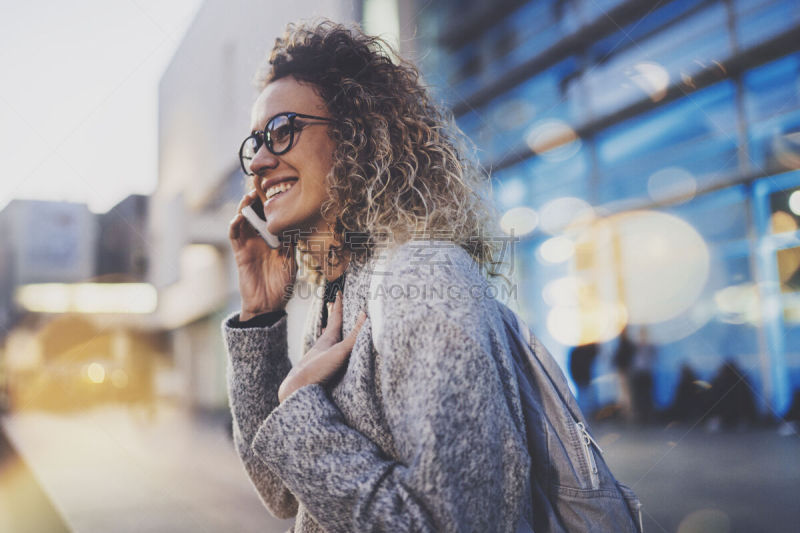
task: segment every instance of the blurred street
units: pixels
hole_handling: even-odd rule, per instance
[[[1,420],[11,441],[63,517],[70,530],[83,533],[128,532],[282,532],[289,528],[291,521],[276,520],[266,511],[250,483],[227,435],[223,419],[191,417],[187,411],[166,405],[161,405],[152,412],[111,406],[67,414],[32,412],[5,417]],[[27,519],[39,521],[46,508],[30,499],[26,505],[35,512]],[[7,529],[0,526],[0,531],[60,531],[55,527],[33,527],[29,529]]]
[[[0,426],[0,531],[17,533],[45,531],[49,533],[67,531],[66,527],[58,513],[42,490],[30,470],[20,458]]]
[[[618,479],[632,487],[638,494],[643,504],[645,531],[649,533],[675,532],[682,533],[782,533],[796,532],[800,523],[800,507],[796,504],[800,489],[800,435],[779,436],[774,428],[709,433],[701,423],[696,426],[678,425],[666,428],[625,428],[608,425],[595,425],[594,429],[607,461]]]
[[[328,240],[305,232],[318,221],[312,210],[333,214],[351,252],[412,238],[456,240],[476,258],[474,241],[497,248],[493,293],[522,317],[564,372],[614,474],[641,496],[647,533],[800,532],[800,0],[298,0],[293,2],[199,0],[105,2],[9,2],[0,20],[0,65],[9,82],[0,90],[0,532],[285,532],[293,522],[273,519],[260,500],[231,443],[227,370],[231,361],[220,325],[250,297],[230,228],[244,195],[264,186],[269,169],[278,177],[328,184],[342,167],[354,172],[355,184],[324,209],[316,186],[298,188],[269,224],[296,235],[314,253]],[[312,123],[290,122],[289,144],[276,155],[272,122],[259,114],[271,49],[290,23],[327,19],[382,37],[382,59],[407,58],[427,92],[425,117],[414,118],[408,107],[418,93],[395,94],[396,83],[374,83],[366,67],[341,86],[354,91],[321,91],[331,139],[348,139],[351,124],[360,139],[390,139],[393,150],[382,163],[351,166],[365,146],[340,142],[332,175],[321,171],[331,161],[288,152]],[[480,197],[493,214],[414,233],[376,231],[385,215],[418,222],[419,214],[396,213],[409,202],[385,188],[404,175],[434,223],[435,213],[470,213],[462,208]],[[318,318],[313,279],[287,285],[287,357],[296,366]],[[475,185],[474,195],[415,186],[429,177],[417,163],[456,148],[458,181]],[[458,128],[425,141],[394,141],[437,120],[439,103]],[[264,148],[293,169],[281,166],[257,171],[250,149],[270,137]],[[304,272],[315,254],[297,253]]]
[[[99,407],[89,411],[65,415],[26,413],[2,419],[11,440],[24,453],[24,459],[72,531],[86,533],[114,531],[163,532],[201,531],[284,532],[292,522],[273,519],[259,501],[239,463],[222,419],[192,416],[187,411],[163,405],[153,412],[115,407]],[[774,428],[709,433],[702,425],[661,428],[632,428],[600,423],[594,428],[605,456],[618,478],[635,489],[645,505],[645,530],[651,533],[794,532],[800,520],[796,497],[800,490],[800,438],[797,434],[780,437]],[[27,503],[39,525],[50,516],[48,526],[30,531],[59,531],[57,514],[50,511],[43,494]]]

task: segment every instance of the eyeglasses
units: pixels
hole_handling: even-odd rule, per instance
[[[262,145],[266,145],[267,149],[274,155],[283,155],[293,147],[297,132],[301,131],[305,127],[315,124],[296,120],[297,119],[309,119],[330,122],[335,122],[330,118],[322,117],[291,112],[283,112],[272,117],[267,123],[263,131],[255,131],[243,141],[239,151],[240,163],[245,175],[254,175],[249,166]]]

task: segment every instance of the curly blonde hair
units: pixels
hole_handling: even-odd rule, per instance
[[[330,220],[339,244],[333,248],[329,262],[339,262],[346,249],[352,260],[363,262],[369,259],[377,247],[422,237],[450,240],[464,248],[487,275],[506,277],[499,272],[498,248],[496,214],[490,204],[491,182],[478,164],[472,146],[455,123],[451,113],[433,101],[421,81],[417,67],[401,58],[394,63],[390,56],[399,57],[383,39],[365,34],[359,29],[325,20],[309,24],[290,24],[283,35],[277,39],[266,66],[257,74],[256,83],[260,90],[273,81],[289,76],[314,86],[334,119],[329,131],[335,143],[332,170],[327,177],[329,196],[321,207],[322,218]]]

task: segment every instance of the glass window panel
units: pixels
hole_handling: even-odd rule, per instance
[[[484,64],[487,66],[482,74],[482,79],[484,83],[491,83],[498,77],[503,75],[513,64],[510,57],[513,50],[518,46],[520,37],[517,32],[517,29],[507,22],[502,22],[488,30],[484,38],[481,39],[482,45],[481,49],[484,55]]]
[[[665,209],[663,211],[678,216],[692,225],[702,236],[706,241],[713,242],[727,241],[743,239],[747,238],[747,214],[746,203],[747,199],[746,190],[743,186],[725,188],[716,192],[705,194],[686,203]],[[749,268],[746,254],[737,266],[747,273],[746,278],[750,280]],[[745,278],[731,271],[729,277],[732,281],[743,282]]]
[[[539,157],[524,161],[494,174],[495,199],[499,209],[503,210],[522,205],[539,208],[548,201],[563,196],[571,196],[590,201],[589,180],[590,168],[588,150],[584,147],[565,160],[549,160]]]
[[[611,127],[598,134],[598,154],[601,166],[605,168],[635,157],[687,141],[711,135],[729,136],[735,129],[734,87],[728,81],[713,86],[670,104]]]
[[[555,2],[551,0],[527,2],[518,9],[511,13],[507,19],[509,30],[515,33],[515,45],[509,53],[508,60],[510,65],[517,65],[543,52],[558,42],[562,35],[556,16]]]
[[[649,181],[655,172],[671,167],[679,167],[690,173],[698,182],[735,171],[739,165],[736,153],[734,91],[732,84],[725,81],[673,103],[612,127],[597,135],[598,166],[600,173],[600,195],[605,201],[632,196],[646,196]]]
[[[632,45],[630,38],[622,31],[618,33],[617,42],[600,42],[592,48],[592,55],[601,61],[587,71],[585,77],[588,95],[594,114],[603,116],[644,98],[660,101],[668,86],[677,82],[728,57],[731,52],[723,4],[709,6],[690,16],[679,24],[669,27],[649,37],[638,39]],[[613,50],[617,50],[608,61],[602,62],[602,58]]]
[[[735,142],[731,138],[709,137],[699,140],[688,141],[678,146],[644,155],[638,159],[621,164],[604,173],[600,181],[599,201],[608,202],[622,198],[651,198],[655,200],[661,199],[660,195],[651,191],[654,186],[658,190],[659,179],[663,180],[664,174],[678,173],[682,179],[688,179],[694,182],[695,187],[735,173],[738,168],[738,160]]]
[[[584,16],[581,10],[581,0],[567,0],[558,4],[558,9],[560,9],[559,20],[562,31],[565,35],[575,32],[581,28],[585,23]]]
[[[585,17],[590,20],[593,20],[598,17],[607,15],[609,11],[625,2],[622,0],[580,0],[582,10]]]
[[[527,80],[514,89],[513,94],[527,99],[535,104],[540,113],[548,108],[565,100],[567,80],[574,77],[577,67],[577,60],[572,56]]]
[[[526,170],[527,176],[530,181],[530,204],[537,209],[549,201],[562,196],[578,197],[591,203],[589,185],[590,167],[588,149],[583,145],[579,150],[568,158],[563,160],[540,157],[536,157],[529,161]]]
[[[751,162],[757,168],[769,171],[800,168],[800,54],[796,53],[747,72],[743,78],[745,110],[747,119],[750,124],[749,137]]]
[[[481,54],[477,42],[470,42],[455,52],[450,56],[450,60],[454,62],[453,74],[450,82],[456,92],[465,96],[475,91],[479,86],[479,77],[483,67]]]
[[[785,31],[800,23],[800,4],[795,0],[780,0],[755,2],[751,0],[744,1],[738,0],[735,5],[736,17],[736,26],[739,45],[744,48],[751,47]]]
[[[480,135],[481,123],[480,116],[476,111],[472,111],[460,116],[457,120],[457,124],[467,137],[480,148]]]
[[[625,28],[594,43],[589,50],[589,56],[592,61],[603,61],[616,52],[618,53],[644,39],[659,28],[664,26],[703,2],[705,0],[679,0],[677,1],[669,2],[646,16],[628,24]]]
[[[755,125],[750,128],[749,137],[751,163],[760,170],[773,172],[796,169],[800,168],[800,109],[793,112],[778,116],[764,122]]]
[[[775,115],[800,108],[800,53],[796,53],[748,71],[743,77],[744,95],[746,114],[749,123],[756,123]]]
[[[579,100],[566,97],[564,92],[575,88],[565,80],[573,76],[576,66],[575,59],[570,57],[499,96],[477,112],[482,118],[484,131],[480,136],[480,146],[483,151],[482,158],[487,162],[496,161],[524,145],[527,135],[534,129],[546,128],[553,122],[574,128],[575,117],[580,115],[576,110]]]

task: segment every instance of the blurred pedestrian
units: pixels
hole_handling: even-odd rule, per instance
[[[792,400],[789,408],[782,418],[778,431],[781,436],[788,436],[797,434],[800,427],[800,389],[795,389],[792,396]]]
[[[630,383],[632,414],[633,420],[639,424],[647,424],[653,421],[654,406],[653,395],[653,369],[655,362],[656,350],[649,340],[647,327],[642,326],[638,331],[638,336],[633,360],[630,369]]]
[[[635,354],[636,346],[630,338],[627,325],[619,335],[617,345],[612,362],[617,374],[618,382],[618,397],[617,404],[618,410],[623,419],[628,422],[633,422],[633,403],[631,387],[631,370]]]
[[[680,376],[673,402],[666,414],[669,420],[678,422],[693,423],[706,414],[707,408],[706,392],[709,385],[707,384],[703,385],[692,368],[688,363],[681,364]]]
[[[597,343],[592,342],[573,347],[569,356],[569,368],[570,374],[577,388],[578,393],[577,398],[581,409],[586,416],[590,418],[596,408],[596,402],[595,393],[592,386],[592,371],[594,363],[598,353],[598,347]]]
[[[711,404],[709,428],[715,429],[720,425],[725,428],[732,429],[742,429],[755,423],[757,418],[757,413],[754,396],[744,373],[733,360],[727,360],[721,367],[711,383],[711,388],[709,392],[709,403]]]
[[[495,276],[498,240],[491,240],[494,216],[486,202],[488,181],[462,148],[451,118],[431,100],[412,64],[393,61],[379,40],[355,30],[328,22],[311,26],[292,26],[276,42],[252,114],[251,132],[240,149],[243,170],[252,176],[254,191],[244,196],[229,233],[238,270],[242,310],[225,321],[224,331],[230,358],[229,389],[235,444],[246,469],[268,509],[278,517],[296,517],[294,531],[516,531],[523,518],[533,520],[526,490],[530,463],[525,437],[513,413],[520,400],[503,350],[504,324],[494,300],[473,295],[491,293],[482,271]],[[286,304],[298,272],[296,249],[303,264],[319,272],[327,289],[313,302],[302,362],[293,368],[287,356]],[[240,211],[253,202],[262,202],[269,233],[283,237],[283,246],[272,250],[248,224]],[[422,248],[414,236],[438,236]],[[379,292],[390,296],[376,309]]]

